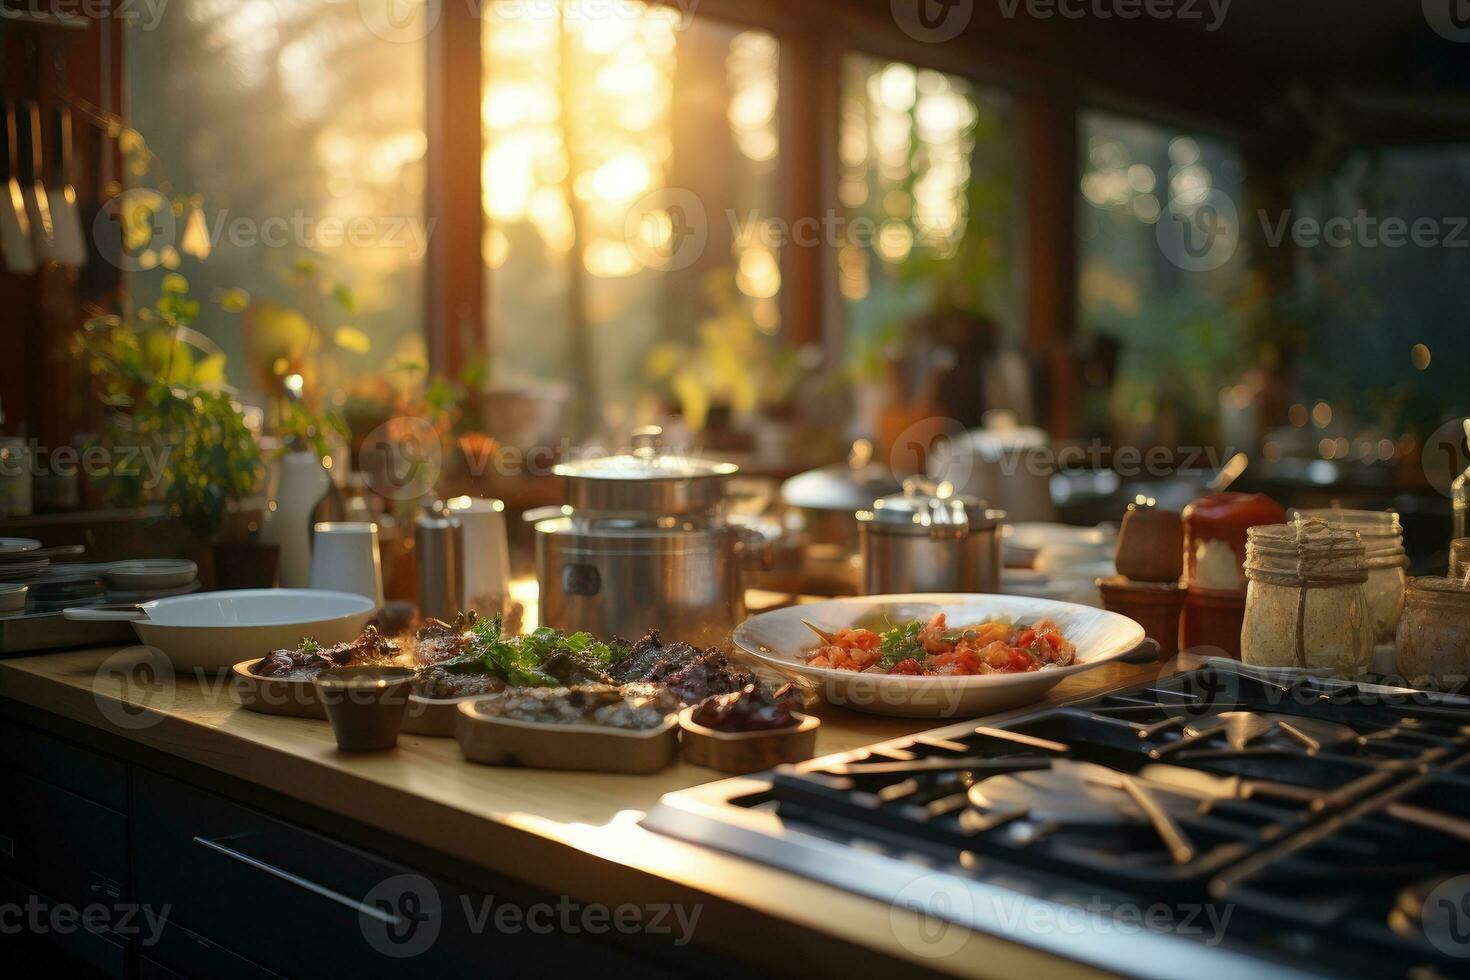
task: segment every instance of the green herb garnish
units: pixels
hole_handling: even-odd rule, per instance
[[[631,652],[626,646],[597,641],[591,633],[581,632],[569,635],[548,627],[542,627],[522,636],[505,637],[500,617],[478,621],[471,627],[472,639],[471,652],[445,662],[442,666],[456,673],[492,673],[513,685],[539,687],[559,687],[561,682],[541,672],[540,668],[549,658],[560,652],[574,652],[603,664],[617,663]]]
[[[879,665],[886,669],[891,668],[905,659],[923,659],[925,652],[919,640],[921,625],[917,620],[903,625],[893,626],[879,634],[881,643]]]

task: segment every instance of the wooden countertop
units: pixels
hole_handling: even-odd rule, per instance
[[[834,968],[831,958],[807,962],[808,949],[849,948],[851,965],[863,969],[863,951],[872,950],[917,969],[977,977],[1016,976],[1038,969],[1090,977],[1096,973],[993,936],[971,934],[959,951],[938,960],[924,956],[925,944],[912,940],[924,924],[914,914],[771,868],[645,831],[635,821],[664,794],[722,778],[719,773],[680,762],[650,777],[483,767],[462,760],[456,741],[404,735],[395,752],[364,756],[340,754],[327,723],[257,714],[237,708],[226,679],[160,679],[148,685],[131,682],[126,667],[147,656],[140,647],[69,652],[0,661],[0,695],[254,784],[468,862],[583,902],[685,902],[705,905],[695,943],[789,972]],[[824,755],[935,727],[934,721],[880,718],[823,705],[817,752]],[[1159,675],[1159,666],[1109,665],[1070,679],[1056,689],[1051,700],[1069,700]],[[817,935],[824,942],[771,941],[772,925]]]

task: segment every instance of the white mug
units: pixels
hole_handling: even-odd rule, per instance
[[[503,614],[508,604],[510,575],[507,530],[503,502],[496,499],[472,498],[466,496],[451,499],[447,503],[448,510],[461,522],[463,529],[462,569],[467,607],[485,616]]]
[[[381,607],[384,601],[377,524],[369,522],[321,522],[314,526],[310,581],[310,588],[353,593],[371,598]]]

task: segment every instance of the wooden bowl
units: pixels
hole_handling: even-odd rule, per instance
[[[265,658],[256,658],[234,664],[232,668],[233,681],[232,685],[238,704],[247,710],[272,715],[327,720],[325,709],[320,700],[313,679],[287,679],[275,677],[264,677],[254,674],[251,669]]]
[[[555,724],[526,722],[485,715],[477,710],[481,697],[457,706],[456,738],[466,759],[478,763],[536,768],[646,774],[665,768],[678,754],[678,716],[670,714],[658,728],[635,731],[588,724]]]
[[[385,751],[396,747],[414,676],[414,669],[401,666],[370,665],[341,667],[323,671],[314,682],[341,751],[357,753]]]
[[[1179,650],[1180,621],[1185,595],[1184,589],[1176,582],[1157,583],[1132,581],[1120,575],[1095,580],[1106,609],[1134,620],[1144,627],[1147,636],[1159,643],[1162,657],[1173,657]]]
[[[483,698],[485,694],[477,694],[451,699],[429,699],[415,694],[410,696],[401,731],[405,733],[430,737],[455,738],[459,705]]]
[[[1137,582],[1177,582],[1183,571],[1183,523],[1179,512],[1133,506],[1124,514],[1118,538],[1115,565],[1119,574]]]
[[[804,761],[814,756],[816,735],[821,720],[813,716],[792,712],[798,723],[788,728],[747,732],[724,732],[704,726],[692,720],[695,705],[681,711],[678,717],[681,732],[682,755],[685,761],[726,773],[744,774],[766,770],[777,765]]]

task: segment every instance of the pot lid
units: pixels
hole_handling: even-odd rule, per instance
[[[873,502],[871,509],[857,512],[857,519],[871,526],[881,527],[885,533],[902,533],[923,534],[935,537],[963,536],[972,531],[996,527],[1004,518],[1004,512],[987,509],[985,502],[973,497],[955,494],[953,485],[947,482],[936,483],[918,478],[905,479],[903,492],[883,497]]]
[[[738,468],[733,464],[702,459],[665,451],[660,427],[648,427],[634,432],[631,438],[631,450],[627,453],[560,464],[553,470],[560,476],[599,480],[630,481],[694,479],[704,477],[722,477],[734,474]]]
[[[873,460],[872,444],[865,440],[859,440],[853,444],[848,460],[801,473],[786,480],[781,486],[781,500],[789,506],[818,510],[832,510],[850,512],[871,507],[877,498],[896,493],[901,489],[901,483],[887,467]]]
[[[739,469],[733,464],[664,451],[661,428],[651,427],[634,432],[629,453],[559,464],[553,471],[567,480],[570,505],[579,512],[649,513],[667,515],[709,511],[723,502],[725,480]]]

